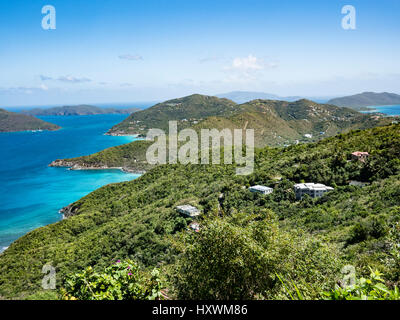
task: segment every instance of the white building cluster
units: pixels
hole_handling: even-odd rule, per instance
[[[257,185],[249,188],[249,189],[251,192],[260,193],[265,195],[270,194],[273,192],[273,189],[269,187],[265,186]]]
[[[299,183],[301,184],[296,184],[294,185],[294,189],[296,196],[296,200],[301,200],[303,196],[307,194],[308,195],[313,198],[315,198],[322,197],[326,192],[334,190],[334,188],[327,186],[323,184],[315,183]]]

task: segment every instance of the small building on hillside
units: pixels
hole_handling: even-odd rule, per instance
[[[177,206],[176,209],[178,212],[189,217],[193,217],[192,218],[199,216],[201,212],[200,211],[200,210],[195,207],[194,207],[190,205],[184,205],[180,206]]]
[[[190,223],[189,226],[189,230],[191,230],[195,232],[199,232],[200,230],[200,224],[198,222],[194,221]]]
[[[352,156],[352,160],[357,160],[363,162],[364,162],[368,159],[369,155],[369,153],[368,152],[364,152],[356,151],[351,154]]]
[[[364,187],[368,185],[370,184],[367,182],[363,182],[354,180],[350,180],[349,183],[350,186]]]
[[[307,183],[299,183],[301,184],[296,184],[294,185],[294,189],[296,197],[297,200],[301,200],[306,194],[313,198],[315,198],[322,197],[326,192],[334,190],[334,188],[327,186],[323,184]]]
[[[265,195],[270,194],[273,192],[273,189],[269,187],[258,185],[257,185],[249,188],[250,191],[256,193],[260,193]]]

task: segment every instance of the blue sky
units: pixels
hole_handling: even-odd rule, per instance
[[[387,91],[400,93],[400,0],[366,1],[340,1],[332,0],[306,1],[284,0],[277,1],[195,0],[144,1],[126,0],[14,0],[0,2],[0,106],[23,106],[61,104],[153,101],[188,95],[192,93],[215,94],[235,90],[262,91],[281,95],[322,96],[334,96],[369,91]],[[344,30],[341,25],[343,6],[349,4],[356,8],[357,30]],[[53,5],[56,10],[56,30],[42,30],[41,23],[43,16],[41,10],[44,5]]]

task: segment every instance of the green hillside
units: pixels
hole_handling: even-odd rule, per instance
[[[237,108],[235,103],[227,99],[222,99],[214,97],[195,94],[187,97],[166,101],[145,110],[137,112],[129,117],[119,124],[116,125],[109,130],[109,134],[146,134],[149,129],[156,128],[164,130],[168,130],[168,120],[180,120],[181,128],[192,125],[210,116],[223,115],[228,115],[233,113]]]
[[[256,146],[261,147],[268,146],[282,146],[302,142],[311,142],[343,132],[356,129],[364,129],[391,123],[391,118],[377,118],[367,114],[363,114],[347,108],[341,108],[331,105],[319,104],[305,99],[293,102],[266,100],[255,100],[245,104],[240,105],[240,112],[230,116],[218,117],[210,117],[199,123],[195,128],[216,128],[220,130],[224,128],[235,129],[255,129],[255,136]]]
[[[106,149],[91,155],[68,159],[59,159],[52,162],[49,166],[58,167],[70,167],[74,169],[91,169],[114,168],[120,168],[129,171],[139,172],[146,171],[154,166],[148,164],[146,160],[146,151],[153,142],[149,141],[135,141],[130,143]]]
[[[188,127],[201,128],[214,128],[223,129],[246,128],[255,130],[257,145],[261,147],[268,145],[273,146],[293,144],[297,140],[307,142],[316,141],[322,138],[353,129],[362,129],[390,123],[390,119],[377,118],[368,114],[362,114],[347,108],[342,108],[332,105],[320,104],[305,99],[292,102],[273,100],[255,100],[238,105],[227,99],[198,95],[193,95],[187,97],[168,101],[157,105],[151,108],[135,113],[119,124],[110,129],[109,134],[140,134],[145,135],[150,128],[157,128],[168,131],[168,120],[178,120],[178,130]]]
[[[230,102],[212,97],[196,95],[171,101],[175,103],[166,102],[149,109],[135,113],[112,129],[113,134],[134,133],[146,134],[148,128],[162,128],[168,135],[168,121],[178,119],[178,129],[190,127],[200,132],[201,129],[254,129],[256,147],[275,146],[285,146],[300,143],[314,142],[330,136],[356,129],[365,129],[390,124],[393,118],[388,117],[378,117],[360,113],[351,109],[338,107],[331,105],[323,105],[307,100],[301,100],[294,102],[267,100],[256,100],[240,105],[231,106]],[[122,168],[133,171],[141,172],[153,167],[146,162],[146,150],[153,143],[146,141],[136,141],[129,144],[110,148],[89,156],[54,161],[51,166],[59,166],[80,168]],[[201,108],[201,103],[210,115],[215,108],[224,115],[218,116],[209,116],[201,120],[197,109],[197,120],[183,118],[185,113],[195,114],[195,108]],[[129,121],[139,116],[142,122],[127,131],[121,131]],[[177,101],[183,101],[179,106],[170,104],[177,104]],[[155,116],[153,120],[147,120],[151,116]],[[139,124],[143,127],[137,131]],[[222,100],[223,106],[219,105]]]
[[[7,111],[3,109],[0,109],[0,132],[15,132],[19,131],[42,130],[51,130],[51,131],[60,129],[60,127],[54,124],[46,122],[40,119],[30,116],[16,113]]]
[[[134,181],[108,185],[97,190],[70,206],[70,217],[60,222],[32,231],[12,244],[0,257],[0,296],[22,298],[41,291],[42,266],[48,262],[57,268],[57,285],[61,286],[66,275],[76,272],[89,265],[100,271],[117,259],[131,258],[139,263],[144,269],[158,266],[165,278],[165,284],[172,297],[218,299],[290,298],[288,292],[278,279],[279,274],[285,283],[294,283],[306,299],[320,299],[322,292],[331,289],[341,279],[340,268],[349,264],[355,267],[358,275],[369,274],[369,267],[383,271],[387,285],[392,286],[400,280],[400,260],[394,249],[398,240],[400,196],[400,124],[359,131],[358,130],[325,139],[316,143],[302,144],[285,148],[264,148],[257,151],[255,171],[250,176],[235,176],[235,165],[170,165],[158,166]],[[303,181],[318,182],[333,186],[335,190],[318,199],[307,198],[296,202],[292,184]],[[198,233],[185,231],[190,218],[184,218],[175,211],[175,205],[192,204],[202,210],[202,230]],[[249,192],[242,188],[257,184],[267,185],[274,188],[273,194],[266,196]],[[351,153],[358,150],[372,154],[366,163],[351,160]],[[363,188],[348,185],[348,180],[358,180],[371,183]]]

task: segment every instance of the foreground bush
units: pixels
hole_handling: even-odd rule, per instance
[[[85,271],[73,275],[66,278],[63,289],[61,289],[62,298],[66,300],[152,300],[161,298],[161,282],[158,276],[159,274],[157,270],[153,270],[150,277],[146,277],[137,264],[130,260],[127,260],[122,262],[118,260],[117,262],[105,269],[103,273],[98,273],[94,271],[92,267],[88,267]]]
[[[340,286],[336,285],[335,289],[330,292],[324,294],[328,300],[400,300],[400,293],[398,287],[396,287],[392,290],[388,288],[385,284],[381,273],[377,271],[372,271],[369,278],[364,278],[356,279],[355,284],[342,288]]]
[[[272,217],[251,216],[238,214],[230,219],[222,220],[218,218],[208,222],[199,233],[188,235],[184,242],[181,255],[171,280],[178,298],[183,299],[219,299],[224,300],[247,299],[291,299],[276,274],[284,275],[286,280],[294,281],[302,292],[305,299],[313,299],[318,298],[320,292],[326,290],[334,285],[339,269],[336,252],[319,242],[289,234],[280,230]]]

